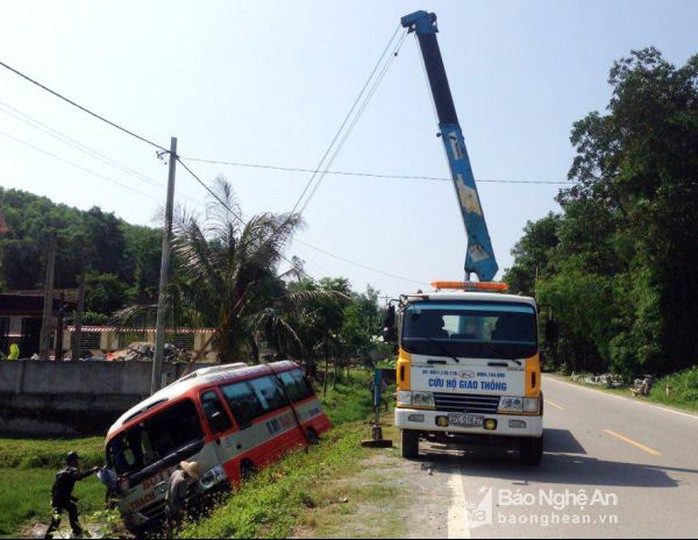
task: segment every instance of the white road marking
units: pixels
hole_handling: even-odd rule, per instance
[[[675,409],[642,401],[640,401],[627,397],[619,396],[605,392],[601,390],[561,380],[551,377],[546,377],[544,381],[554,381],[558,383],[593,392],[607,397],[621,400],[643,406],[647,406],[696,420],[698,420],[698,415],[680,411]]]
[[[448,481],[452,494],[451,502],[448,513],[447,532],[449,539],[454,538],[470,538],[470,529],[469,525],[464,492],[462,472],[460,467],[451,473]]]

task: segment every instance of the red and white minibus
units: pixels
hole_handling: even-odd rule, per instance
[[[142,531],[162,520],[168,479],[181,460],[196,460],[202,473],[196,490],[200,495],[239,484],[242,479],[293,449],[317,442],[319,435],[332,427],[310,384],[304,377],[299,366],[290,360],[251,366],[240,363],[200,369],[180,379],[128,410],[111,426],[106,439],[106,468],[101,476],[119,497],[119,508],[125,524],[131,531]]]

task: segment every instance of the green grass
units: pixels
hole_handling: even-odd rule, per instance
[[[329,383],[327,395],[322,394],[321,387],[317,392],[324,410],[334,425],[364,420],[372,408],[372,397],[368,387],[372,374],[366,371],[352,371],[347,378],[346,374],[333,388]]]
[[[35,520],[43,522],[48,526],[51,514],[50,505],[50,494],[57,470],[64,466],[66,454],[73,449],[81,456],[80,468],[90,468],[104,463],[104,439],[99,437],[76,439],[30,439],[8,438],[0,439],[0,505],[0,536],[7,537],[17,536],[20,529],[30,521]],[[87,513],[103,508],[104,494],[104,486],[94,477],[90,477],[76,484],[74,495],[80,499],[79,507],[83,521]],[[64,520],[67,524],[67,515]]]
[[[649,397],[652,401],[693,411],[698,411],[698,366],[694,366],[686,370],[670,375],[658,380],[654,385]],[[669,394],[665,393],[668,385],[670,388]]]
[[[361,448],[360,441],[371,434],[365,422],[372,408],[372,398],[368,389],[371,373],[354,371],[333,386],[329,384],[327,394],[318,393],[323,404],[323,410],[327,413],[335,428],[322,436],[321,444],[309,448],[307,452],[296,452],[260,472],[226,503],[219,507],[208,517],[199,522],[187,525],[180,535],[186,538],[274,538],[290,536],[311,510],[333,502],[325,490],[335,479],[350,476],[361,469],[361,458],[367,450]]]
[[[318,496],[319,490],[334,478],[349,474],[357,467],[361,453],[360,440],[366,436],[365,425],[347,424],[324,435],[321,443],[310,448],[308,452],[295,452],[273,466],[265,469],[249,482],[225,504],[219,507],[207,518],[196,524],[190,524],[180,533],[183,538],[276,538],[290,536],[296,525],[308,509],[314,508],[323,502]]]
[[[59,469],[64,466],[66,454],[72,450],[77,451],[81,459],[80,464],[82,469],[104,464],[104,437],[92,437],[79,439],[30,439],[8,438],[0,439],[0,468],[14,468],[25,469],[42,468]]]
[[[688,370],[670,375],[657,380],[652,389],[649,396],[635,398],[642,400],[695,412],[698,411],[698,365]],[[612,388],[586,383],[582,380],[572,381],[569,376],[557,373],[553,375],[572,383],[624,397],[633,397],[629,386],[625,385],[620,387]],[[667,385],[672,386],[669,395],[664,392]]]
[[[349,475],[359,466],[360,440],[371,435],[365,423],[372,408],[372,398],[367,388],[372,374],[367,371],[354,370],[344,374],[334,387],[330,382],[326,396],[318,389],[323,408],[336,428],[322,437],[322,443],[306,452],[298,452],[285,458],[278,464],[263,471],[226,505],[220,508],[208,519],[186,529],[183,533],[191,537],[217,537],[288,536],[306,511],[326,499],[317,491],[333,477]],[[104,437],[77,439],[0,439],[0,536],[15,537],[31,522],[39,521],[48,525],[50,518],[50,492],[56,471],[63,466],[66,453],[74,449],[81,457],[81,469],[104,464]],[[94,476],[76,484],[75,493],[80,499],[81,520],[84,524],[88,514],[103,510],[104,487]]]
[[[45,523],[47,527],[51,517],[50,500],[51,487],[55,477],[55,471],[51,469],[15,469],[2,467],[0,471],[0,524],[0,537],[17,537],[20,530],[27,522],[35,520]],[[78,504],[82,523],[87,514],[103,507],[104,495],[104,486],[94,477],[90,477],[77,483],[73,493],[80,499]],[[68,518],[66,514],[63,520],[62,527],[68,523]]]

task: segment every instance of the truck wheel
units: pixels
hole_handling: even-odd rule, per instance
[[[403,429],[401,433],[402,451],[402,457],[408,459],[413,459],[419,456],[419,433],[414,431]]]
[[[520,454],[522,459],[529,465],[538,465],[541,461],[543,454],[543,445],[544,439],[542,434],[540,437],[534,438],[525,438],[520,441]]]

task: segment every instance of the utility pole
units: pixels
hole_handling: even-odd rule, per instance
[[[65,295],[62,291],[59,298],[59,306],[57,316],[57,323],[55,343],[54,348],[56,360],[62,360],[63,352],[63,343],[64,323],[65,311],[66,307],[65,300]]]
[[[71,360],[78,360],[80,357],[81,331],[84,311],[85,295],[85,259],[84,246],[81,250],[81,271],[78,288],[78,299],[76,316],[75,321],[75,329],[72,337],[71,348],[72,349],[71,356]]]
[[[50,355],[51,331],[51,326],[53,311],[53,294],[57,233],[55,229],[50,231],[47,261],[46,277],[44,289],[44,298],[42,324],[40,336],[39,358],[48,360]]]
[[[174,188],[177,153],[177,139],[172,136],[169,154],[169,165],[168,182],[163,239],[159,293],[156,326],[156,340],[151,379],[151,395],[160,389],[162,385],[162,368],[164,352],[165,330],[165,322],[167,311],[167,299],[166,290],[169,274],[170,252],[172,232]]]

